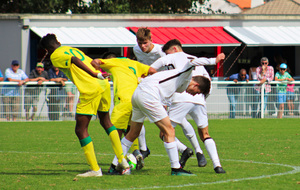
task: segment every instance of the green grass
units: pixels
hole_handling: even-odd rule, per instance
[[[300,134],[299,119],[249,119],[237,120],[210,120],[209,130],[216,143],[223,168],[226,170],[227,174],[215,174],[213,167],[202,142],[200,144],[208,161],[208,165],[203,168],[197,167],[195,156],[188,161],[185,168],[195,173],[197,177],[170,176],[170,164],[162,142],[158,137],[159,131],[155,125],[145,122],[147,143],[151,151],[151,155],[145,160],[145,167],[139,171],[134,171],[132,175],[126,176],[111,176],[105,175],[99,178],[75,178],[76,175],[89,169],[84,156],[74,132],[75,122],[0,122],[0,189],[128,189],[132,188],[141,189],[239,189],[299,189],[300,185]],[[93,140],[98,161],[104,173],[108,170],[113,157],[113,152],[108,137],[97,121],[92,121],[88,130]],[[176,136],[190,147],[191,147],[178,125]]]

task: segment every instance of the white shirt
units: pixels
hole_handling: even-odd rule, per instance
[[[183,52],[178,52],[170,54],[166,56],[159,59],[152,64],[151,67],[158,69],[162,67],[164,67],[167,69],[181,69],[188,60],[196,58],[195,56],[187,54]],[[205,96],[202,94],[198,94],[194,96],[188,93],[184,92],[180,93],[175,93],[173,97],[172,102],[177,102],[175,103],[183,102],[187,102],[204,105],[206,104]],[[192,76],[204,76],[210,79],[210,77],[204,66],[196,66],[194,70],[192,72]]]
[[[194,68],[194,66],[209,65],[215,65],[216,58],[195,58],[195,59],[182,62],[182,68],[178,69],[167,70],[159,72],[156,73],[143,79],[139,85],[139,88],[146,91],[152,90],[152,91],[156,92],[157,95],[160,96],[162,103],[166,105],[171,103],[171,99],[172,95],[176,92],[180,93],[185,91],[190,83],[192,76],[192,72]],[[165,57],[170,56],[174,54],[170,54]]]
[[[155,44],[153,43],[154,46],[152,50],[148,53],[143,52],[138,45],[134,46],[133,51],[138,61],[144,64],[149,65],[150,65],[155,61],[161,57],[165,56],[166,55],[162,50],[162,46],[157,44]]]

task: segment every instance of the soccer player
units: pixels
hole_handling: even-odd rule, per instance
[[[204,94],[208,94],[210,89],[210,79],[200,76],[192,77],[192,71],[195,66],[204,65],[213,65],[225,58],[225,54],[220,54],[215,58],[208,59],[206,58],[198,58],[182,62],[183,66],[182,69],[176,69],[158,72],[142,80],[135,91],[132,97],[132,103],[133,109],[131,121],[131,128],[128,134],[121,140],[124,154],[126,154],[134,141],[138,136],[142,128],[145,117],[148,117],[150,121],[155,123],[162,133],[165,148],[169,157],[171,165],[171,175],[188,175],[186,176],[195,175],[182,169],[179,162],[177,146],[175,139],[175,131],[171,124],[168,114],[164,107],[170,100],[170,99],[175,92],[181,92],[185,91],[193,95],[202,93]]]
[[[127,127],[129,127],[131,117],[132,109],[131,99],[134,92],[139,82],[139,79],[156,72],[156,70],[147,65],[141,63],[137,61],[131,60],[127,58],[116,58],[116,55],[112,52],[107,52],[103,58],[105,59],[97,59],[93,60],[92,65],[99,71],[101,67],[105,71],[112,74],[111,76],[114,86],[114,106],[113,110],[111,114],[111,121],[116,127],[119,133],[120,138],[122,138],[122,134],[126,134],[127,130]],[[135,155],[135,152],[139,151],[139,146],[136,138],[132,148],[133,152],[137,159],[137,170],[141,169],[144,165],[143,157],[140,153]],[[115,169],[118,163],[118,159],[114,159],[108,172],[110,174],[118,174]]]
[[[153,43],[152,40],[152,35],[150,30],[146,27],[142,27],[140,28],[139,28],[136,34],[137,41],[137,45],[133,48],[133,52],[135,55],[138,61],[144,64],[149,65],[150,65],[159,58],[165,56],[165,53],[161,50],[162,46],[158,44]],[[145,127],[143,126],[140,136],[138,138],[139,143],[140,147],[140,152],[143,156],[144,159],[149,156],[150,152],[150,151],[146,144],[145,133]]]
[[[118,133],[115,126],[110,122],[109,111],[111,101],[110,92],[110,86],[107,80],[98,80],[103,79],[109,74],[102,74],[94,68],[91,64],[92,59],[84,54],[83,52],[76,48],[65,46],[61,46],[60,42],[58,42],[54,34],[48,34],[42,38],[40,42],[41,47],[45,49],[50,56],[50,59],[53,65],[63,71],[67,76],[77,87],[80,93],[79,99],[76,110],[76,121],[75,132],[84,151],[85,156],[89,165],[92,170],[82,174],[78,174],[77,176],[82,177],[102,176],[102,172],[97,162],[92,140],[88,132],[88,126],[92,116],[98,114],[100,121],[100,123],[109,136],[115,153],[118,159],[118,169],[122,170],[122,174],[130,174],[130,169],[128,163],[124,157]]]
[[[165,56],[165,53],[161,50],[162,46],[158,44],[152,43],[151,32],[147,27],[143,27],[139,28],[136,34],[137,41],[137,45],[135,47],[134,45],[133,51],[138,61],[147,65],[150,65],[159,58]]]
[[[197,125],[200,138],[203,142],[210,157],[213,163],[215,172],[218,173],[226,173],[221,166],[216,147],[214,140],[210,136],[208,132],[208,122],[206,104],[206,97],[203,93],[193,96],[188,93],[185,92],[181,93],[175,93],[173,97],[171,106],[169,108],[169,116],[173,127],[175,128],[178,123],[181,126],[185,135],[191,143],[195,150],[199,168],[206,166],[207,162],[200,147],[194,130],[191,124],[187,121],[186,116],[187,114],[191,114],[190,115]],[[187,61],[192,58],[197,58],[194,56],[190,55],[183,52],[181,44],[179,40],[176,39],[168,41],[162,48],[167,55],[167,56],[159,59],[151,65],[153,68],[158,69],[159,67],[168,66],[169,69],[176,69],[184,67],[184,61]],[[180,162],[181,166],[184,167],[187,160],[193,153],[192,151],[183,144],[176,138],[178,150],[183,153]],[[202,76],[206,77],[210,79],[209,75],[204,66],[196,66],[192,73],[193,76]]]

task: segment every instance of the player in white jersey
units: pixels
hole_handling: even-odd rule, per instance
[[[216,173],[225,173],[221,165],[214,140],[210,136],[208,132],[208,122],[206,104],[206,98],[204,94],[200,94],[193,96],[185,92],[181,93],[175,93],[172,99],[172,103],[169,109],[169,115],[173,128],[178,124],[182,127],[185,135],[189,140],[193,146],[195,150],[199,168],[206,166],[207,162],[200,147],[194,130],[191,124],[187,121],[186,116],[187,114],[191,114],[190,115],[197,125],[200,138],[203,142],[210,157],[213,163],[214,169]],[[163,49],[167,54],[167,56],[158,60],[151,65],[155,69],[166,66],[170,69],[175,69],[182,68],[183,66],[182,62],[189,59],[194,56],[187,54],[183,52],[182,47],[180,41],[175,39],[176,40],[171,40],[164,45]],[[192,76],[204,76],[210,78],[208,73],[203,66],[197,66],[193,71]],[[187,152],[190,150],[178,140],[177,142],[178,150],[187,158],[192,155],[192,152]],[[183,156],[181,160],[182,167],[184,166],[186,161]]]
[[[158,44],[152,43],[151,32],[148,28],[142,28],[144,27],[140,28],[139,28],[136,34],[137,40],[137,44],[133,49],[133,51],[138,61],[144,64],[149,65],[150,65],[159,58],[165,56],[165,54],[162,50],[162,46]]]
[[[137,41],[137,45],[133,48],[133,51],[138,61],[144,64],[149,65],[150,65],[159,58],[165,56],[165,54],[162,50],[162,46],[157,44],[152,43],[151,33],[150,29],[144,27],[140,27],[142,28],[139,28],[136,34]],[[140,151],[144,159],[150,154],[150,151],[146,144],[145,131],[144,125],[138,138],[139,143]],[[138,157],[139,153],[140,152],[134,151],[136,152],[133,152],[136,157]]]
[[[220,54],[215,58],[198,58],[183,62],[183,66],[182,69],[176,69],[158,72],[143,79],[135,91],[132,97],[132,101],[133,111],[131,121],[131,129],[127,135],[121,140],[124,153],[125,155],[131,146],[133,141],[139,136],[145,117],[148,117],[150,121],[155,123],[162,133],[165,148],[168,154],[172,168],[171,175],[195,175],[191,173],[183,170],[179,162],[177,146],[175,139],[175,131],[171,124],[168,114],[164,107],[167,103],[171,101],[172,95],[176,92],[181,92],[186,91],[191,94],[194,95],[202,93],[204,94],[208,94],[210,89],[210,80],[202,76],[197,76],[192,78],[192,71],[195,66],[204,65],[214,65],[225,58],[225,54]]]

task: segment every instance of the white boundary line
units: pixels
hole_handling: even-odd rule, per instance
[[[300,166],[294,166],[285,164],[275,163],[258,162],[249,160],[242,160],[224,159],[220,159],[224,161],[237,162],[252,163],[257,164],[274,165],[293,168],[293,170],[281,173],[272,174],[268,175],[264,175],[253,177],[240,178],[236,179],[231,179],[219,181],[211,182],[191,183],[187,184],[170,186],[155,186],[147,187],[135,188],[115,189],[106,189],[109,190],[127,190],[138,189],[136,190],[143,189],[149,189],[170,188],[176,188],[189,187],[203,185],[218,184],[225,183],[242,181],[249,180],[254,180],[258,179],[267,178],[275,176],[280,176],[298,173],[300,172]],[[21,153],[30,154],[81,154],[79,153],[69,153],[49,152],[32,152],[12,151],[0,151],[0,153],[12,153],[23,154]],[[166,157],[166,155],[152,155],[150,156]],[[102,154],[102,153],[99,155],[114,155],[112,154]]]

